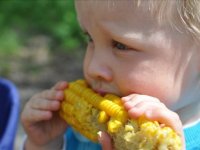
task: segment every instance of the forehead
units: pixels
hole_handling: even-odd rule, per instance
[[[85,24],[89,24],[91,20],[94,22],[101,24],[106,22],[122,24],[128,26],[132,26],[130,25],[134,24],[134,26],[141,26],[140,22],[142,21],[149,22],[153,25],[156,21],[155,17],[153,17],[148,9],[149,5],[148,1],[144,2],[139,6],[141,7],[137,7],[137,3],[133,0],[102,0],[104,1],[96,0],[76,0],[76,7],[78,15],[79,22],[81,23],[81,26],[85,26]]]
[[[133,6],[133,1],[127,0],[116,0],[118,1],[114,0],[77,0],[75,1],[76,5],[80,10],[80,8],[84,8],[86,9],[81,9],[82,10],[95,10],[97,9],[103,11],[109,11],[117,9],[123,10],[123,9],[128,7],[129,6]]]
[[[127,15],[131,13],[133,13],[136,8],[134,4],[134,1],[130,0],[95,0],[76,0],[76,7],[78,12],[81,12],[86,14],[87,15],[98,15],[98,17],[108,17],[114,14],[118,16],[121,15],[125,16],[124,14],[126,13]],[[113,15],[112,17],[114,17]]]

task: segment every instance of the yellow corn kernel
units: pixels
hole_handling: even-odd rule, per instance
[[[147,120],[143,115],[136,120],[134,120],[129,118],[126,111],[123,106],[120,97],[112,94],[107,94],[103,97],[92,90],[87,84],[84,80],[78,80],[73,82],[70,82],[68,87],[65,91],[65,99],[61,105],[60,116],[70,125],[76,130],[86,137],[95,142],[98,140],[97,135],[98,131],[105,131],[109,133],[113,140],[113,143],[116,150],[154,150],[180,150],[182,145],[180,136],[170,128],[161,126],[157,121],[151,121]]]
[[[114,102],[114,103],[119,105],[122,106],[122,102],[120,98],[118,96],[111,94],[107,94],[106,93],[105,98],[110,100]]]
[[[100,111],[98,118],[98,122],[100,123],[104,123],[108,121],[109,119],[109,118],[108,114],[104,111]]]
[[[122,122],[112,118],[109,122],[108,120],[108,129],[109,133],[116,133],[122,125]]]
[[[103,110],[111,116],[119,119],[124,117],[126,115],[126,111],[123,110],[122,107],[121,107],[118,105],[109,100],[105,99],[103,99],[99,104],[99,109]]]

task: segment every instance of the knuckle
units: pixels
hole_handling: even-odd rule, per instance
[[[179,116],[176,112],[172,112],[172,115],[176,122],[177,120],[179,122],[180,121],[180,117]]]
[[[159,103],[164,104],[157,98],[153,98],[154,101]]]
[[[33,95],[30,100],[35,99],[41,96],[41,93],[37,93]]]
[[[54,97],[55,93],[53,90],[44,90],[41,95],[42,98],[47,98],[48,99]]]
[[[43,105],[44,105],[44,109],[47,108],[45,109],[49,109],[51,105],[51,102],[45,101]]]
[[[41,94],[44,98],[47,94],[48,95],[49,90],[44,90]]]
[[[58,86],[60,86],[62,82],[60,81],[58,81],[52,88],[52,89],[56,89],[60,87]]]
[[[160,103],[161,103],[160,99],[159,99],[155,97],[150,96],[146,96],[146,99],[148,99],[153,102]]]
[[[159,102],[161,107],[165,109],[167,109],[166,105],[162,102]]]

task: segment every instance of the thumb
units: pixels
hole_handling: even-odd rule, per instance
[[[98,139],[102,147],[102,150],[115,150],[112,148],[112,144],[110,136],[106,133],[104,132],[99,131],[98,134]]]

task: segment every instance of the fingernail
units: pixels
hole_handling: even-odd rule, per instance
[[[63,92],[57,92],[56,95],[57,98],[59,98],[63,96]]]
[[[127,96],[128,97],[123,97],[120,99],[124,102],[125,102],[129,101],[129,97]]]
[[[102,139],[101,141],[102,132],[100,131],[97,133],[98,136],[98,140],[101,144]]]
[[[67,82],[63,81],[62,84],[62,86],[67,86]]]

